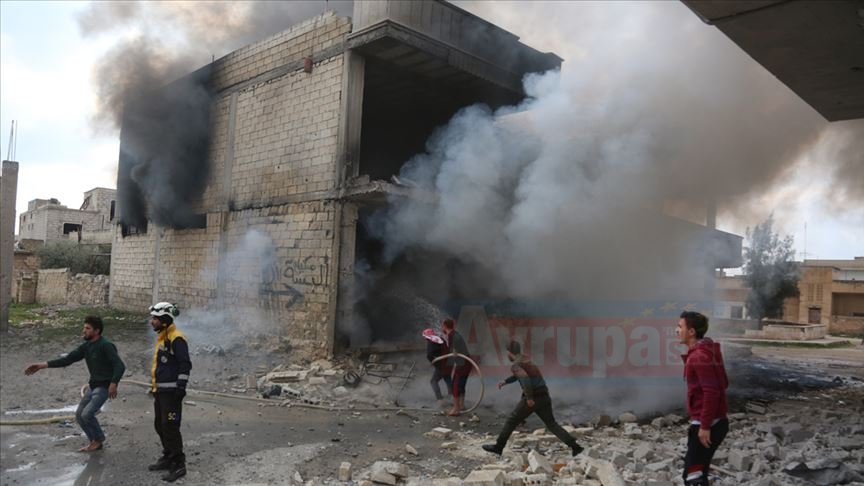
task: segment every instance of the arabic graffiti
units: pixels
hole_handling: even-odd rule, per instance
[[[327,285],[329,278],[329,262],[327,257],[309,256],[301,259],[288,258],[282,261],[274,261],[262,269],[262,279],[259,294],[284,302],[285,309],[293,307],[304,300],[303,287]]]

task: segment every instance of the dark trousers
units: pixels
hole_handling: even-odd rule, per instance
[[[687,451],[684,460],[684,467],[683,478],[686,484],[688,475],[691,469],[695,466],[701,466],[702,477],[707,485],[707,479],[710,466],[713,457],[717,449],[724,439],[728,432],[729,428],[729,421],[724,417],[710,428],[710,438],[711,446],[707,448],[698,440],[699,425],[691,425],[688,431],[688,438]]]
[[[430,381],[433,391],[437,400],[442,400],[443,396],[440,389],[439,383],[443,378],[447,387],[447,391],[448,395],[452,394],[452,385],[449,379],[449,375],[447,376],[437,367],[435,367],[432,377]]]
[[[168,459],[175,465],[185,465],[185,456],[183,452],[182,436],[180,431],[182,412],[182,406],[183,396],[172,391],[154,393],[154,421],[155,429],[160,438],[163,449],[163,456]]]
[[[577,445],[577,441],[555,421],[550,397],[547,395],[534,398],[535,403],[534,407],[529,407],[524,395],[506,421],[504,427],[500,433],[497,440],[497,447],[502,450],[515,428],[533,413],[536,413],[538,417],[542,420],[548,430],[571,448]]]

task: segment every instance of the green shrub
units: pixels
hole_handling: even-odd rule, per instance
[[[62,240],[48,243],[39,250],[40,268],[46,269],[59,268],[69,268],[73,274],[77,273],[98,274],[108,275],[110,271],[110,253],[106,253],[103,247],[92,245],[82,245],[72,241],[65,241]]]

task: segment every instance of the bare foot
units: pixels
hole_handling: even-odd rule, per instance
[[[461,411],[459,409],[455,408],[452,408],[447,414],[447,415],[452,417],[460,415]]]
[[[103,448],[103,442],[97,441],[93,441],[87,446],[79,450],[81,452],[92,452],[100,450]]]

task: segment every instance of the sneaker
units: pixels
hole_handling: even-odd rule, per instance
[[[572,456],[574,457],[578,455],[585,449],[578,444],[575,444],[575,445],[571,447],[572,452]]]
[[[171,467],[171,462],[167,457],[163,456],[158,459],[157,462],[148,466],[148,470],[151,471],[169,470]]]
[[[481,446],[483,450],[497,455],[501,455],[503,450],[503,448],[499,448],[497,444],[485,444]]]
[[[173,482],[182,477],[186,475],[186,469],[185,465],[181,465],[171,469],[167,474],[163,475],[161,479],[167,482]]]

